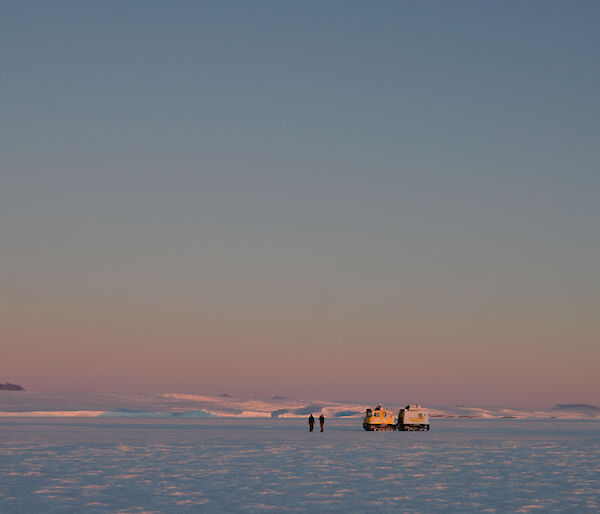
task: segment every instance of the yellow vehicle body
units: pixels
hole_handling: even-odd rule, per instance
[[[387,431],[396,430],[397,424],[394,420],[393,413],[392,411],[383,409],[380,404],[374,409],[366,409],[366,413],[363,422],[363,429],[369,431]]]

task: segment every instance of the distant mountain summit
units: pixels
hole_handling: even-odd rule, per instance
[[[0,384],[0,390],[15,391],[24,391],[26,390],[22,386],[10,383],[6,382],[8,383],[2,384]]]

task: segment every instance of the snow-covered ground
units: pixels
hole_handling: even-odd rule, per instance
[[[75,417],[108,417],[165,418],[178,417],[193,418],[226,417],[249,418],[303,418],[312,413],[317,414],[322,413],[329,418],[362,417],[366,407],[375,406],[358,403],[327,401],[306,401],[280,398],[262,399],[255,398],[251,399],[237,398],[228,395],[214,396],[194,394],[163,393],[149,394],[73,393],[46,393],[1,391],[0,396],[0,417],[56,417],[60,416]],[[544,408],[532,409],[495,407],[491,408],[461,406],[441,407],[426,405],[433,419],[438,418],[481,418],[485,419],[504,418],[531,419],[600,419],[600,410],[586,407],[565,409]],[[383,406],[396,411],[408,403],[414,403],[414,399],[406,399],[404,403]]]
[[[28,418],[0,418],[0,513],[117,512],[256,512],[260,511],[373,512],[598,512],[600,508],[600,422],[589,420],[435,419],[430,432],[364,432],[358,419],[328,418],[325,433],[309,433],[303,419],[195,418]]]

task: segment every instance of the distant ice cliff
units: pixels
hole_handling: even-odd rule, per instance
[[[223,417],[238,418],[303,418],[311,414],[323,414],[328,418],[361,417],[367,407],[374,406],[360,403],[327,401],[307,401],[288,399],[277,396],[269,399],[239,398],[228,394],[215,396],[185,393],[129,394],[95,393],[48,393],[7,391],[0,396],[0,417],[132,417],[195,418]],[[552,408],[538,409],[468,407],[464,406],[446,407],[427,406],[432,418],[488,419],[600,419],[600,410],[597,406],[582,404],[559,404]],[[396,405],[385,405],[395,411],[412,401],[405,399]]]

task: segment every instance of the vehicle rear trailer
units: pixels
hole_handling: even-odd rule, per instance
[[[363,423],[363,428],[367,431],[426,431],[430,430],[428,411],[419,405],[407,405],[404,409],[400,409],[397,420],[394,419],[392,411],[384,409],[379,405],[374,409],[367,408]]]
[[[398,417],[397,429],[401,431],[426,431],[430,430],[428,411],[419,405],[407,405],[404,409],[400,409]]]

